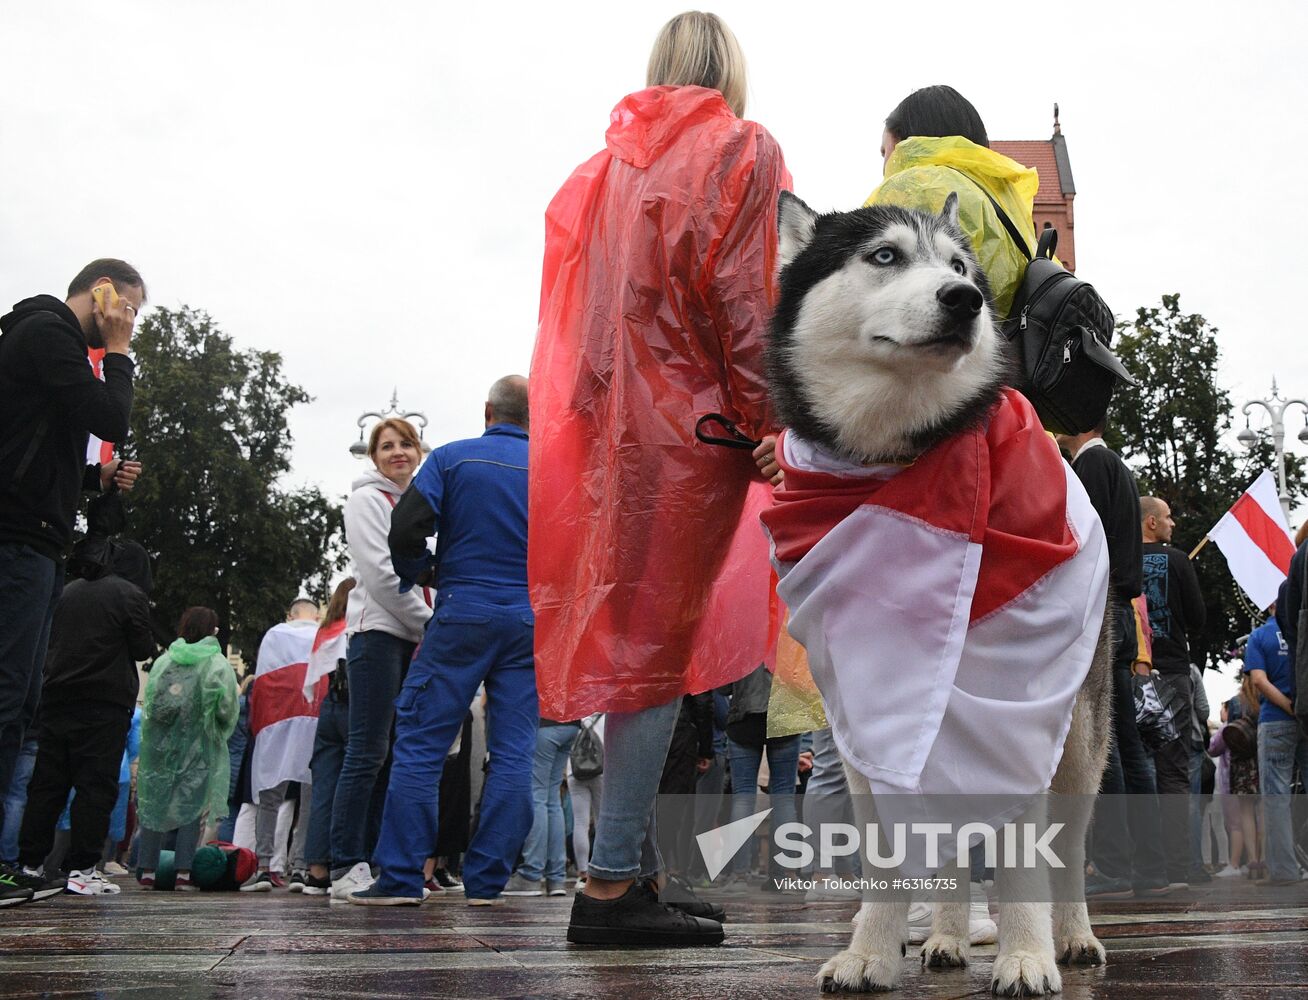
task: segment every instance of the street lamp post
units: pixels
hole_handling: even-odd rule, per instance
[[[1251,448],[1257,443],[1258,435],[1249,427],[1248,418],[1252,407],[1262,407],[1271,418],[1271,429],[1277,464],[1278,496],[1288,523],[1290,512],[1290,501],[1287,490],[1285,452],[1285,427],[1283,417],[1287,409],[1297,405],[1304,408],[1306,417],[1308,417],[1308,403],[1300,399],[1285,400],[1280,396],[1275,378],[1273,377],[1271,398],[1250,401],[1244,404],[1242,412],[1246,417],[1246,428],[1237,434],[1237,439],[1247,448]],[[1308,423],[1297,435],[1301,442],[1308,443]]]
[[[357,460],[366,457],[368,448],[365,438],[365,428],[371,421],[378,421],[391,417],[398,417],[417,425],[421,447],[424,452],[431,451],[422,436],[429,420],[421,411],[401,411],[398,406],[397,389],[394,389],[389,406],[385,411],[367,411],[358,417],[359,439],[350,445],[349,451]]]

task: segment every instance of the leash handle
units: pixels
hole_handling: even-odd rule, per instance
[[[695,429],[696,438],[703,443],[716,446],[753,451],[762,443],[745,435],[733,421],[719,413],[708,413],[698,419]],[[705,426],[716,424],[724,431],[726,436],[718,436],[704,432]]]

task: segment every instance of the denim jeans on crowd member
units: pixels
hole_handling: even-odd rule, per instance
[[[378,630],[355,633],[349,640],[347,662],[349,736],[335,793],[330,832],[333,878],[343,874],[359,862],[370,860],[368,848],[368,829],[371,806],[379,780],[384,784],[383,771],[390,750],[396,700],[413,658],[415,644]]]
[[[337,700],[329,693],[321,703],[310,767],[312,778],[311,808],[308,831],[304,849],[305,864],[331,866],[330,838],[333,809],[337,786],[348,740],[348,704]]]
[[[803,796],[804,823],[816,831],[824,824],[854,824],[852,805],[843,763],[829,727],[813,731],[812,738],[813,766]],[[856,876],[861,869],[861,862],[857,854],[833,857],[833,872],[825,872],[821,870],[815,853],[815,860],[807,872],[818,877],[835,874]]]
[[[732,787],[731,822],[744,819],[756,810],[758,776],[763,755],[766,751],[769,769],[768,793],[772,810],[769,820],[773,831],[783,824],[797,821],[797,803],[796,792],[798,761],[801,737],[796,735],[782,738],[768,739],[763,746],[746,746],[729,739],[729,755]],[[749,870],[752,859],[751,852],[754,841],[752,837],[750,842],[733,860],[731,871],[743,875]]]
[[[591,850],[590,824],[593,816],[597,816],[603,793],[603,774],[596,777],[587,779],[577,779],[574,774],[568,777],[569,797],[572,805],[573,817],[573,828],[572,839],[574,855],[579,875],[587,874]]]
[[[0,861],[15,862],[18,854],[18,841],[27,795],[27,787],[34,768],[37,752],[37,743],[30,732],[20,748],[11,780],[0,807],[3,811],[3,821],[0,827]]]
[[[679,696],[664,704],[632,712],[610,712],[605,715],[604,751],[604,788],[588,872],[593,876],[610,881],[623,881],[657,874],[663,866],[657,843],[655,809],[660,781],[682,701]]]
[[[190,871],[193,859],[197,849],[202,826],[202,816],[177,829],[174,851],[174,871]],[[160,851],[169,831],[153,831],[142,826],[139,837],[137,868],[143,871],[154,871],[158,867]]]
[[[1202,796],[1202,763],[1206,756],[1205,749],[1192,741],[1192,737],[1186,736],[1191,743],[1190,756],[1190,860],[1191,872],[1201,870],[1204,864],[1202,839],[1203,817],[1208,803],[1213,796]]]
[[[533,652],[534,618],[528,604],[502,606],[465,599],[456,602],[443,593],[396,703],[396,738],[381,830],[375,854],[379,866],[378,891],[394,897],[421,897],[424,860],[433,855],[439,832],[439,788],[446,759],[480,684],[485,683],[489,718],[487,745],[490,762],[482,793],[478,822],[462,866],[467,898],[495,898],[502,892],[532,825],[531,775],[539,719]],[[351,708],[355,698],[354,673],[349,674]]]
[[[1134,688],[1132,665],[1138,653],[1132,607],[1110,598],[1108,613],[1114,615],[1112,698],[1113,702],[1113,736],[1093,821],[1093,859],[1097,872],[1108,878],[1129,880],[1136,889],[1159,888],[1168,882],[1162,839],[1161,817],[1152,762],[1142,742],[1135,721]]]
[[[537,732],[532,774],[533,822],[523,848],[523,860],[516,872],[530,881],[562,881],[566,873],[566,852],[563,809],[560,797],[560,787],[572,745],[580,731],[580,725],[541,725]]]
[[[1297,878],[1298,870],[1294,849],[1296,826],[1292,808],[1291,784],[1296,763],[1304,780],[1308,782],[1308,739],[1301,734],[1297,721],[1264,721],[1258,725],[1258,760],[1260,787],[1265,816],[1266,858],[1269,878],[1281,880]]]
[[[64,576],[63,566],[26,545],[7,542],[0,544],[0,789],[8,790],[25,735],[33,720],[39,702],[42,676],[54,607],[62,591]]]

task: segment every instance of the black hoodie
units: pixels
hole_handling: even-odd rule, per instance
[[[123,354],[107,354],[102,367],[104,382],[95,377],[88,360],[88,346],[75,314],[55,296],[41,295],[20,302],[0,320],[0,491],[0,543],[22,543],[59,562],[71,543],[79,492],[84,488],[98,488],[94,466],[88,473],[87,454],[88,433],[118,443],[126,439],[132,398],[133,362]],[[31,444],[39,434],[43,416],[46,428],[21,478],[14,478]]]
[[[42,704],[46,706],[89,701],[112,703],[130,712],[136,701],[138,690],[137,661],[144,660],[156,652],[147,594],[153,584],[146,551],[133,541],[114,542],[107,574],[93,580],[78,579],[67,584],[55,608],[43,681]]]

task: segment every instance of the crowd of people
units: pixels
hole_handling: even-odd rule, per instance
[[[351,571],[324,609],[301,597],[262,639],[253,673],[243,677],[218,643],[219,617],[206,606],[189,607],[162,649],[150,615],[150,559],[122,530],[81,549],[76,578],[63,585],[80,492],[121,497],[146,470],[123,460],[88,464],[87,437],[124,441],[132,406],[131,332],[147,291],[139,273],[120,260],[97,259],[75,276],[66,295],[28,298],[0,321],[0,404],[6,436],[0,461],[0,781],[4,802],[0,906],[69,893],[112,896],[126,876],[152,888],[290,891],[356,905],[417,905],[433,894],[461,893],[470,906],[569,892],[569,846],[576,878],[568,940],[595,945],[697,945],[722,941],[724,908],[695,894],[703,870],[667,871],[654,812],[659,793],[695,794],[701,828],[754,812],[764,760],[776,824],[845,787],[831,730],[769,737],[767,724],[777,615],[759,515],[781,479],[762,354],[775,279],[778,194],[792,185],[779,146],[763,127],[745,119],[744,58],[718,17],[690,13],[673,18],[655,41],[646,88],[620,101],[600,152],[576,171],[548,207],[540,320],[530,377],[502,377],[487,393],[484,434],[424,452],[419,432],[398,417],[377,422],[344,512]],[[1295,702],[1295,658],[1304,598],[1305,529],[1275,615],[1248,639],[1245,684],[1214,733],[1187,637],[1202,626],[1203,605],[1188,557],[1169,545],[1174,520],[1165,498],[1139,497],[1132,472],[1104,443],[1099,429],[1059,440],[1109,537],[1114,642],[1112,750],[1095,821],[1089,896],[1154,896],[1237,871],[1278,886],[1301,878],[1290,792],[1308,771],[1305,713]],[[1023,271],[999,208],[1033,246],[1034,173],[992,151],[979,113],[951,87],[915,91],[886,118],[884,180],[868,201],[938,211],[952,194],[1002,315]],[[695,440],[696,418],[722,413],[753,451],[715,448]],[[725,878],[782,890],[766,863],[743,852]],[[995,939],[981,894],[972,911],[973,942]],[[1208,758],[1215,758],[1216,824],[1201,797]],[[818,871],[817,895],[840,895],[839,871]],[[925,935],[930,908],[914,904],[913,932]],[[88,363],[88,349],[105,351],[98,375]]]

